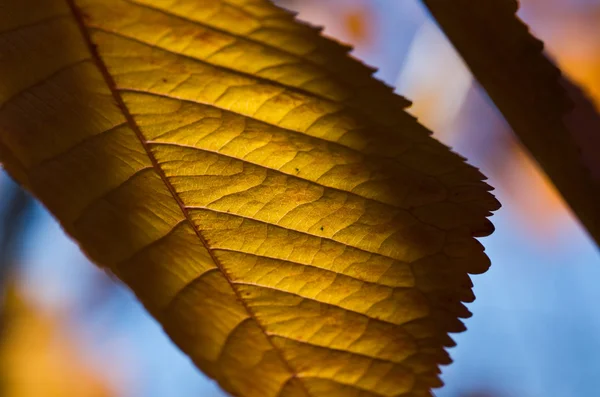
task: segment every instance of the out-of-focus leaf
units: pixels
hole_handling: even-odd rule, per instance
[[[3,301],[3,325],[0,335],[0,392],[3,397],[61,397],[65,396],[102,397],[116,396],[105,374],[97,372],[87,364],[82,356],[83,352],[68,337],[62,317],[54,312],[52,316],[38,310],[26,300],[15,285],[11,284]]]
[[[430,396],[430,388],[440,386],[438,365],[451,362],[443,347],[454,344],[447,334],[465,329],[460,319],[471,315],[462,303],[474,300],[468,273],[482,273],[490,265],[481,245],[472,237],[489,235],[494,229],[486,217],[499,206],[479,172],[436,140],[403,110],[408,102],[371,77],[372,71],[347,55],[349,48],[321,37],[318,29],[296,22],[291,14],[264,0],[71,0],[6,0],[0,18],[0,76],[0,157],[11,174],[45,203],[93,261],[111,271],[128,284],[174,340],[198,366],[234,395],[263,397]]]
[[[530,33],[527,27],[516,15],[519,3],[515,0],[490,0],[484,1],[462,0],[422,0],[466,62],[476,77],[505,117],[517,135],[555,184],[568,203],[597,242],[600,243],[600,152],[600,119],[594,105],[582,95],[573,98],[573,85],[560,75],[560,70],[543,54],[543,44]],[[572,87],[566,91],[565,85]]]
[[[372,16],[370,13],[370,8],[362,6],[362,7],[351,8],[342,16],[344,25],[352,43],[368,42],[371,40],[373,25]]]

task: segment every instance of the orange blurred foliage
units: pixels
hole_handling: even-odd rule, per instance
[[[372,37],[372,31],[371,33],[372,23],[370,9],[367,7],[354,7],[348,9],[343,16],[344,27],[348,35],[348,39],[354,43],[367,43],[371,41]]]
[[[91,368],[86,362],[77,346],[69,337],[72,333],[67,329],[58,312],[52,315],[41,312],[23,298],[20,292],[13,287],[5,297],[0,348],[0,385],[3,397],[63,397],[67,396],[88,397],[112,397],[117,395],[112,389],[103,375]]]

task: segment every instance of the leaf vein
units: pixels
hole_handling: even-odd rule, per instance
[[[87,204],[76,219],[75,222],[81,218],[86,212],[90,210],[99,202],[104,199],[109,195],[119,189],[131,182],[134,179],[147,171],[154,170],[154,167],[150,166],[146,166],[136,171],[130,175],[123,181],[117,186],[104,193],[100,196],[95,198],[89,203]]]
[[[19,91],[8,98],[4,102],[0,104],[0,112],[13,100],[34,88],[48,82],[52,79],[74,67],[79,65],[88,61],[93,61],[89,58],[85,58],[69,64],[63,66],[53,72],[49,75],[44,77],[42,80],[38,81],[31,85]]]
[[[168,11],[162,8],[145,4],[132,0],[122,0],[124,1],[142,8],[148,9],[160,13],[169,17],[187,22],[237,39],[237,40],[250,42],[258,46],[266,48],[288,56],[298,60],[298,63],[307,63],[313,65],[318,68],[327,67],[326,63],[323,65],[313,61],[305,55],[297,54],[289,51],[283,48],[274,46],[262,41],[253,38],[249,36],[242,36],[227,30],[222,29],[212,25],[177,14]],[[256,30],[248,34],[256,33],[261,27]],[[253,20],[256,17],[249,15]],[[238,10],[243,11],[242,9],[235,7]],[[332,72],[328,69],[327,69],[330,74]],[[356,87],[363,87],[359,85]],[[269,29],[274,30],[274,28]]]
[[[127,122],[123,122],[117,124],[112,127],[101,132],[87,137],[80,141],[63,152],[59,153],[52,157],[41,161],[40,163],[33,167],[32,171],[45,165],[51,162],[58,161],[61,157],[66,156],[76,150],[82,146],[111,132],[123,126],[127,125]]]
[[[332,378],[322,377],[311,375],[304,376],[301,374],[299,374],[298,377],[304,379],[309,379],[324,380],[332,382],[340,385],[346,387],[359,391],[361,393],[360,397],[394,397],[389,395],[386,395],[362,388],[358,386],[351,384],[342,382],[338,380]]]
[[[369,284],[379,287],[391,288],[395,290],[404,289],[410,289],[415,287],[413,286],[394,286],[386,284],[382,284],[374,281],[370,281],[333,270],[318,266],[314,264],[299,262],[281,258],[260,254],[253,253],[233,248],[228,248],[217,246],[212,246],[213,251],[218,251],[240,253],[246,255],[289,263],[295,265],[317,269],[328,273],[332,273],[338,276],[343,276],[362,283]]]
[[[71,16],[68,14],[58,14],[54,15],[40,19],[31,23],[17,26],[13,28],[1,31],[0,32],[0,37],[6,34],[12,33],[31,28],[38,27],[44,24],[53,22],[54,21]]]
[[[336,244],[342,244],[352,248],[356,250],[364,252],[368,254],[375,255],[392,260],[397,262],[401,262],[406,263],[402,259],[393,257],[373,251],[354,246],[350,244],[338,241],[324,236],[320,236],[312,233],[302,231],[295,229],[290,228],[266,221],[234,213],[217,210],[217,209],[200,206],[185,206],[189,210],[203,210],[227,215],[240,218],[278,228],[290,231],[312,237],[314,237],[333,242]]]
[[[154,49],[158,49],[172,55],[213,67],[218,70],[228,73],[244,77],[266,85],[275,86],[300,95],[308,97],[314,97],[326,102],[335,103],[340,103],[333,99],[304,89],[297,86],[293,86],[281,83],[275,80],[270,79],[257,75],[212,62],[209,59],[219,51],[205,59],[188,55],[178,52],[156,43],[150,43],[117,31],[107,29],[98,25],[92,25],[91,29],[122,38]]]
[[[313,347],[320,348],[337,352],[348,354],[366,359],[379,361],[387,363],[398,364],[402,364],[402,361],[395,361],[391,359],[385,359],[372,355],[365,353],[361,353],[354,351],[348,350],[340,347],[336,348],[327,345],[323,345],[302,339],[301,339],[275,331],[269,331],[270,335],[271,335],[302,344]]]
[[[272,286],[268,286],[257,283],[236,280],[232,280],[232,283],[238,285],[243,285],[261,288],[265,289],[279,292],[295,296],[306,300],[333,307],[352,313],[362,316],[366,318],[370,321],[379,321],[386,324],[396,326],[400,326],[405,324],[408,322],[395,323],[388,320],[383,319],[370,316],[369,314],[354,310],[332,303],[323,301],[316,298],[310,297],[296,293]]]
[[[204,102],[197,99],[189,99],[163,93],[138,89],[129,87],[123,88],[116,87],[116,90],[120,92],[127,92],[137,94],[147,95],[201,105],[212,107],[216,109],[234,114],[239,116],[257,121],[270,126],[275,127],[288,133],[299,134],[308,137],[312,139],[319,140],[327,144],[336,146],[351,152],[370,159],[380,158],[389,161],[393,161],[395,165],[407,171],[421,175],[426,175],[436,179],[436,176],[423,173],[405,164],[398,161],[398,158],[382,155],[375,156],[359,149],[351,147],[337,141],[329,140],[319,136],[309,134],[302,131],[297,131],[263,120],[256,119],[249,115],[245,114],[223,107],[211,102]],[[350,129],[348,132],[354,131]]]
[[[162,236],[146,245],[130,255],[129,257],[116,264],[115,267],[118,268],[123,265],[135,258],[136,256],[141,254],[154,246],[159,244],[173,234],[174,234],[179,227],[184,224],[187,223],[187,219],[183,219],[177,223],[166,233]]]

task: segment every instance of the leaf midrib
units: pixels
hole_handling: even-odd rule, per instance
[[[275,345],[264,327],[242,297],[236,286],[228,275],[219,259],[216,256],[206,240],[194,224],[186,207],[167,177],[147,143],[143,134],[118,91],[116,87],[116,83],[109,72],[105,64],[99,55],[83,21],[83,17],[74,0],[65,0],[70,9],[95,64],[111,92],[113,97],[131,129],[133,130],[144,149],[155,170],[179,207],[183,215],[210,256],[216,266],[227,281],[238,300],[259,328],[282,362],[291,375],[291,378],[300,378],[298,373],[291,365],[280,348]],[[310,394],[302,381],[298,382],[308,397]]]

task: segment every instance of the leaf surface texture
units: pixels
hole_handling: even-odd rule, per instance
[[[499,206],[480,172],[437,141],[404,110],[409,103],[371,76],[373,70],[348,56],[348,47],[321,37],[318,29],[296,21],[292,14],[264,0],[84,0],[62,1],[8,0],[0,18],[0,73],[0,110],[0,157],[11,174],[44,202],[95,263],[110,270],[130,287],[176,343],[202,369],[232,395],[254,397],[355,397],[430,396],[430,388],[440,386],[438,365],[451,362],[443,347],[454,344],[447,334],[465,329],[460,319],[471,315],[462,303],[474,300],[468,273],[483,273],[490,264],[475,236],[485,236],[494,230],[486,217]]]

